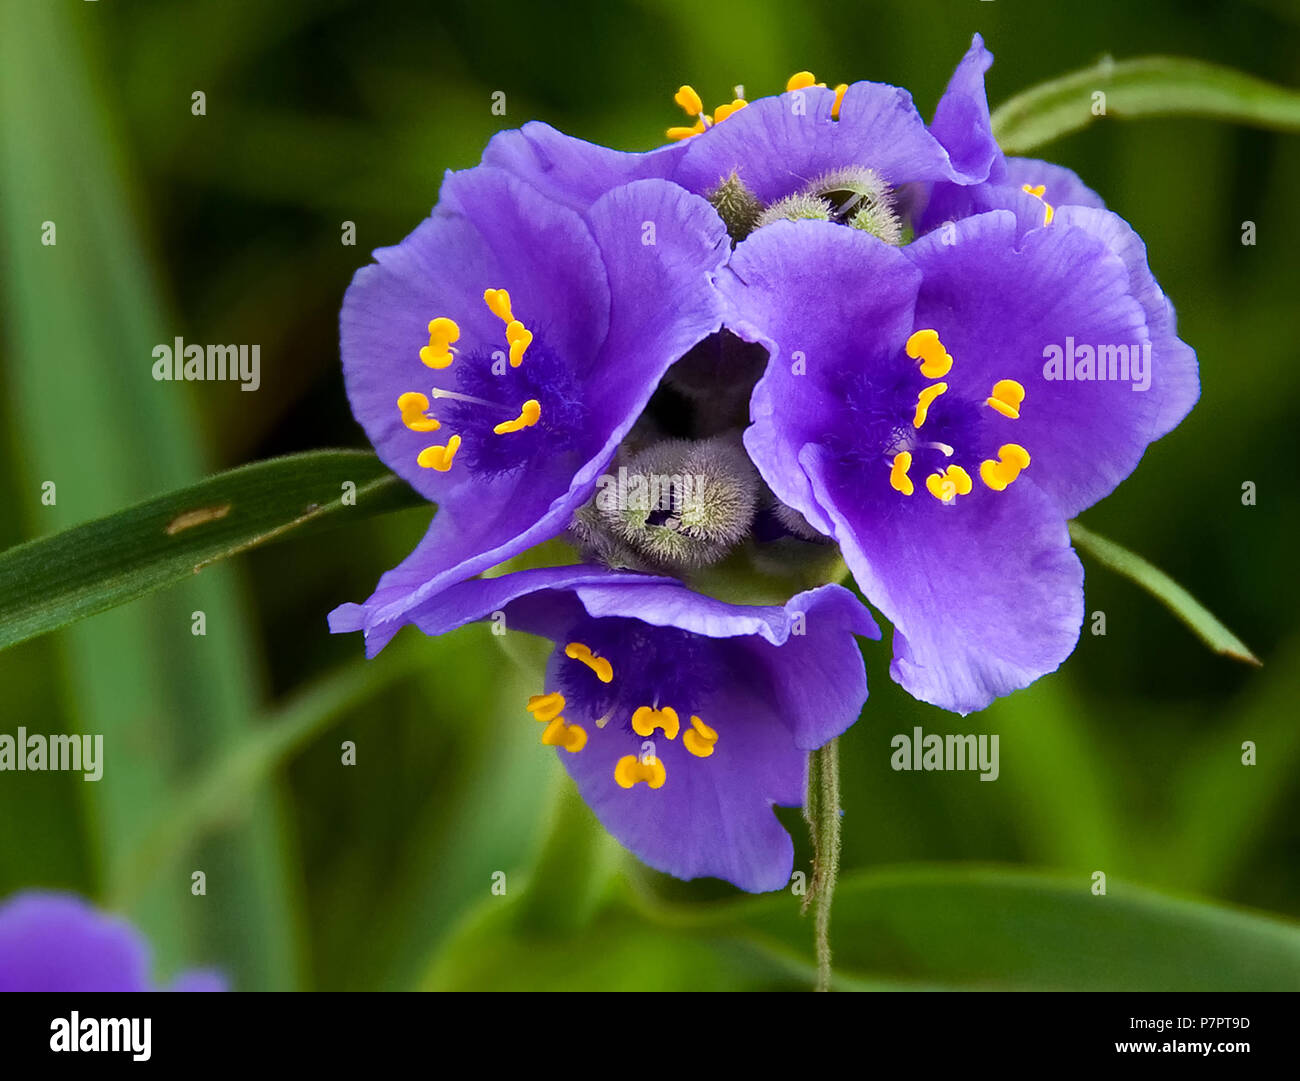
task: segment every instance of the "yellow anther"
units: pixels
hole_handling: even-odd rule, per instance
[[[1009,419],[1018,419],[1020,415],[1020,407],[1024,400],[1025,394],[1024,388],[1018,381],[1007,379],[998,381],[994,386],[991,395],[986,401],[988,405]]]
[[[441,425],[437,419],[427,416],[426,411],[430,405],[428,397],[418,392],[408,392],[401,395],[397,402],[403,424],[410,430],[418,432],[437,431]]]
[[[947,391],[949,385],[945,382],[938,382],[928,386],[919,392],[913,422],[914,428],[920,428],[927,418],[929,409],[934,400]]]
[[[890,474],[890,485],[896,490],[907,496],[913,495],[914,486],[907,474],[912,462],[911,452],[903,451],[895,455]]]
[[[913,359],[922,359],[920,371],[926,378],[935,379],[945,376],[952,367],[953,359],[946,351],[936,330],[927,328],[915,332],[909,336],[905,346],[907,355]]]
[[[686,750],[693,755],[703,758],[711,756],[714,751],[718,736],[717,732],[708,726],[697,716],[691,716],[691,729],[687,730],[683,737],[683,744]]]
[[[509,363],[512,368],[517,368],[521,364],[526,350],[533,340],[533,335],[519,320],[511,320],[506,329],[506,338],[509,345]]]
[[[840,84],[835,87],[835,96],[831,111],[831,115],[833,119],[838,119],[844,96],[848,88],[848,84]]]
[[[1026,468],[1030,465],[1030,456],[1023,446],[1012,443],[1002,445],[999,449],[999,458],[1004,462],[1012,464],[1019,470]]]
[[[747,106],[748,102],[740,98],[736,98],[729,104],[720,105],[715,109],[712,120],[714,124],[720,123],[727,118]]]
[[[534,399],[529,399],[523,404],[519,418],[499,423],[493,429],[495,434],[506,434],[516,432],[535,425],[540,417],[540,403]]]
[[[587,742],[587,735],[584,729],[577,725],[567,724],[563,717],[556,717],[548,725],[542,734],[541,741],[544,745],[562,747],[570,753],[576,753],[582,750]]]
[[[993,491],[1002,491],[1017,478],[1020,472],[1029,465],[1030,457],[1027,451],[1019,444],[1004,444],[999,448],[997,461],[987,460],[981,463],[980,470],[981,479]]]
[[[582,643],[572,642],[566,645],[565,652],[566,656],[579,661],[592,670],[600,681],[607,684],[612,682],[613,675],[612,665],[608,659],[594,655],[588,646]]]
[[[657,728],[662,728],[669,740],[675,739],[680,729],[680,723],[676,711],[670,707],[656,709],[643,705],[634,712],[631,722],[634,732],[643,737],[650,737]]]
[[[636,755],[628,755],[621,758],[616,765],[614,775],[617,784],[624,789],[630,789],[636,784],[643,781],[652,789],[657,789],[663,786],[666,780],[666,769],[661,761],[657,757],[643,763]]]
[[[514,321],[514,317],[512,313],[510,295],[506,289],[486,289],[483,295],[485,303],[493,314],[503,320],[507,325]]]
[[[697,117],[703,112],[703,103],[701,98],[694,88],[688,85],[682,85],[674,96],[674,101],[685,111],[688,116]]]
[[[527,711],[533,715],[534,719],[540,722],[550,722],[561,714],[565,706],[565,697],[559,692],[552,692],[544,694],[530,696],[526,706]]]
[[[425,468],[432,468],[440,472],[448,472],[452,466],[455,455],[461,444],[461,436],[453,435],[445,445],[437,445],[428,447],[421,451],[417,458],[418,465]]]
[[[455,321],[446,317],[438,317],[428,323],[429,341],[428,345],[420,349],[419,357],[430,368],[443,369],[449,366],[454,358],[450,345],[460,337],[460,329]]]
[[[944,502],[952,502],[956,496],[969,494],[973,486],[970,476],[961,466],[950,465],[941,473],[932,474],[926,478],[926,489],[937,499]]]
[[[1045,185],[1030,186],[1028,183],[1022,186],[1022,191],[1038,199],[1044,205],[1044,226],[1050,225],[1054,216],[1054,207],[1045,200]]]
[[[788,80],[786,86],[787,92],[803,89],[816,85],[816,79],[812,72],[805,71],[794,73]]]
[[[705,126],[702,121],[698,121],[693,127],[670,127],[666,132],[666,136],[671,140],[678,141],[706,131]]]

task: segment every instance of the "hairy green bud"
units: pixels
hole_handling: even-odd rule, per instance
[[[803,193],[797,193],[781,199],[769,206],[759,217],[756,227],[760,228],[778,221],[815,220],[832,221],[832,204],[826,199]]]
[[[762,209],[762,203],[740,179],[734,169],[729,177],[707,193],[706,197],[722,219],[733,242],[741,241],[756,228]]]

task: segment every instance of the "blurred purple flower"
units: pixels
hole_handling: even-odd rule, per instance
[[[101,911],[75,894],[29,890],[12,896],[0,905],[0,992],[25,991],[48,991],[65,992],[108,991],[113,992],[157,990],[150,977],[150,949],[144,937],[124,920]],[[226,991],[225,977],[212,970],[193,970],[180,974],[167,991]]]

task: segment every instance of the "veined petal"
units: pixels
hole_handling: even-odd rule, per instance
[[[806,752],[846,730],[858,716],[866,697],[865,671],[854,635],[879,636],[869,614],[847,590],[833,585],[801,593],[783,606],[736,606],[696,594],[674,580],[589,566],[538,569],[456,584],[429,599],[410,616],[426,633],[438,634],[500,611],[507,631],[537,634],[556,642],[544,690],[561,696],[562,724],[582,729],[579,748],[556,751],[598,817],[617,838],[651,866],[686,879],[710,874],[752,891],[782,888],[790,878],[792,853],[790,838],[772,812],[772,805],[798,805],[804,796]],[[619,773],[625,759],[654,762],[641,784]],[[634,728],[641,707],[665,718],[651,730]],[[609,668],[596,677],[592,657],[600,657]]]
[[[993,62],[993,56],[985,47],[981,35],[974,34],[970,48],[956,68],[936,108],[930,130],[947,151],[954,167],[965,183],[978,182],[987,179],[994,164],[1003,156],[992,134],[984,80],[985,74]]]
[[[861,479],[812,445],[801,456],[820,502],[830,508],[844,557],[865,595],[882,611],[895,628],[892,675],[913,697],[963,714],[980,709],[1056,669],[1075,648],[1083,616],[1082,568],[1070,544],[1066,524],[1052,501],[1024,477],[1000,493],[978,486],[957,505],[949,506],[929,498],[899,501],[891,514],[880,513],[880,506],[855,497]]]
[[[473,233],[494,209],[486,187],[506,206],[513,205],[513,237],[497,237],[495,226],[484,226],[493,240],[464,247],[462,260],[411,262],[364,280],[365,296],[344,310],[344,357],[352,356],[348,386],[353,405],[384,459],[440,505],[426,538],[404,562],[383,576],[373,596],[362,606],[344,605],[330,618],[333,631],[364,629],[369,653],[377,652],[406,620],[408,613],[441,588],[479,573],[565,530],[673,361],[720,326],[721,313],[712,283],[729,250],[723,226],[706,202],[658,179],[635,182],[600,197],[584,218],[548,202],[533,189],[497,170],[484,170],[453,191],[454,207],[432,221],[456,220]],[[427,286],[410,278],[416,269],[451,280],[500,337],[502,321],[488,312],[481,295],[504,270],[511,250],[523,250],[529,279],[507,279],[517,312],[527,315],[553,354],[559,347],[570,383],[556,395],[579,400],[583,426],[562,432],[563,445],[525,456],[514,471],[488,476],[466,468],[440,473],[410,468],[429,434],[405,431],[395,408],[410,363],[400,370],[386,357],[400,342],[391,323],[403,319],[407,338],[418,324],[415,310],[429,316]],[[550,225],[534,245],[527,225],[535,217]],[[446,372],[429,372],[423,377],[446,383],[460,359]],[[402,302],[399,316],[389,319],[394,295]],[[551,307],[524,308],[532,295]],[[476,269],[486,246],[489,272]],[[367,333],[361,343],[354,334],[357,321]],[[542,402],[543,423],[551,403]]]

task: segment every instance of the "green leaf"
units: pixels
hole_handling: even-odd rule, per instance
[[[1090,871],[1070,877],[1004,868],[933,866],[908,866],[841,877],[831,924],[836,980],[845,987],[866,979],[920,987],[1021,990],[1300,990],[1300,927],[1271,917],[1164,895],[1110,877],[1105,896],[1093,895]],[[776,952],[811,957],[811,929],[800,913],[799,899],[785,892],[703,910],[641,902],[644,916],[697,933],[748,937]]]
[[[1073,521],[1069,526],[1071,538],[1075,545],[1091,555],[1104,565],[1140,585],[1168,607],[1180,619],[1213,651],[1255,665],[1261,663],[1248,647],[1192,596],[1163,572],[1135,554]]]
[[[1023,154],[1064,135],[1081,129],[1098,119],[1093,112],[1093,93],[1105,92],[1105,117],[1126,118],[1180,115],[1211,117],[1234,122],[1300,132],[1300,92],[1280,87],[1231,69],[1194,60],[1166,57],[1151,57],[1117,62],[1107,57],[1093,66],[1032,87],[1005,102],[992,113],[993,133],[1004,150],[1014,154]]]
[[[47,537],[34,540],[0,553],[0,649],[137,598],[187,578],[215,562],[292,533],[305,534],[362,517],[420,504],[423,500],[384,467],[372,453],[358,451],[320,451],[268,460],[219,474],[188,487]],[[344,484],[355,485],[355,505],[345,501]]]
[[[1300,927],[1271,917],[1157,893],[1111,878],[1105,895],[1093,895],[1090,872],[1067,876],[995,867],[911,865],[844,876],[839,882],[833,919],[834,989],[1163,990],[1300,990]],[[733,902],[687,905],[651,897],[631,874],[591,923],[566,933],[529,928],[517,917],[528,893],[486,900],[457,928],[426,972],[427,989],[730,990],[812,989],[815,977],[810,919],[800,914],[800,898],[786,891]]]

